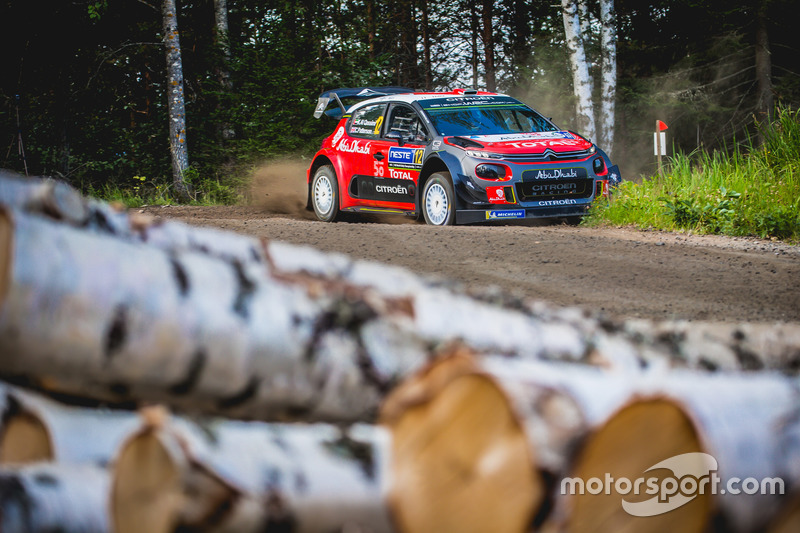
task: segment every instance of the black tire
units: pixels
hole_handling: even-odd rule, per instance
[[[455,212],[453,187],[450,174],[446,172],[433,173],[426,182],[420,200],[420,206],[425,222],[430,225],[442,226],[455,224]]]
[[[564,224],[571,226],[576,226],[580,225],[583,219],[583,216],[578,215],[580,216],[571,216],[563,218]]]
[[[332,222],[336,221],[339,215],[339,196],[338,181],[333,167],[329,165],[324,165],[317,169],[312,180],[310,194],[312,207],[318,219],[325,222]]]

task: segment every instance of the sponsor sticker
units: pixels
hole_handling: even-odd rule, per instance
[[[337,130],[332,140],[332,145],[334,145],[335,146],[345,133],[344,127],[342,126]]]
[[[441,141],[439,140],[434,140],[432,144],[432,150],[438,150],[441,146]]]
[[[486,142],[505,142],[530,140],[568,139],[572,140],[576,138],[571,133],[564,131],[548,131],[546,132],[535,132],[514,134],[502,135],[479,135],[469,137]]]
[[[509,187],[511,192],[510,196],[506,194],[505,187],[503,186],[490,186],[485,188],[489,202],[495,204],[512,204],[516,203],[513,192],[513,188]]]
[[[486,219],[489,220],[501,219],[514,218],[524,218],[526,213],[524,209],[517,210],[492,210],[486,211]]]
[[[562,199],[558,200],[553,200],[539,201],[537,205],[544,206],[549,206],[570,205],[577,204],[577,201],[574,199]]]
[[[587,171],[583,168],[576,167],[572,168],[541,169],[523,172],[523,180],[547,180],[558,179],[585,178],[587,175]]]
[[[361,140],[353,140],[348,143],[347,139],[342,139],[337,146],[338,151],[350,153],[369,154],[370,152],[371,143],[367,143],[361,146]]]
[[[421,169],[424,152],[422,148],[417,149],[407,148],[392,147],[389,152],[388,163],[388,167],[396,169],[402,169],[417,170]]]

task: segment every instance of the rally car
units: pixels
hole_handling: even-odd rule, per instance
[[[430,225],[450,225],[501,219],[542,218],[562,218],[572,221],[580,220],[595,199],[609,194],[609,188],[621,180],[618,167],[613,165],[605,153],[579,134],[562,130],[531,108],[507,95],[471,90],[455,90],[451,92],[417,93],[402,87],[333,89],[320,95],[314,116],[328,115],[340,119],[333,133],[325,139],[307,171],[308,207],[322,221],[334,221],[344,212],[391,213],[423,218]]]

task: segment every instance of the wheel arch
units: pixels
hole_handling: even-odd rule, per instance
[[[311,201],[311,185],[315,174],[320,167],[327,165],[332,166],[336,174],[337,182],[341,174],[340,170],[337,166],[327,155],[321,154],[316,156],[308,170],[307,177],[307,200],[306,209],[313,212],[313,207]],[[341,183],[340,188],[341,190]]]
[[[461,168],[458,160],[453,156],[445,152],[440,153],[428,158],[420,172],[418,180],[416,196],[415,202],[418,212],[421,212],[422,207],[421,202],[422,194],[425,184],[432,174],[439,172],[445,172],[449,173],[454,187],[456,178]]]

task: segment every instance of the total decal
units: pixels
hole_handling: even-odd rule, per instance
[[[393,147],[389,149],[388,165],[390,169],[397,169],[418,170],[422,168],[422,163],[425,149],[421,148],[416,149]]]

